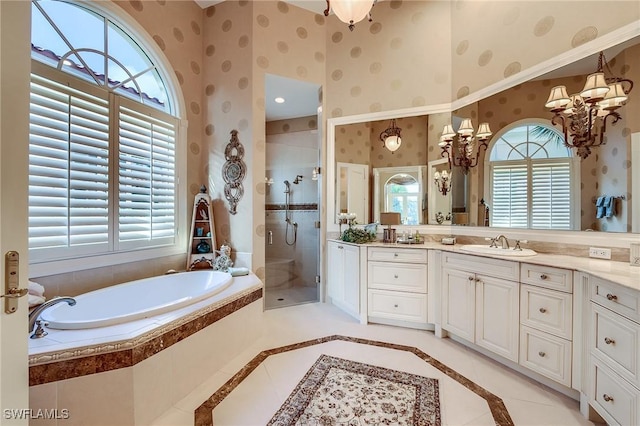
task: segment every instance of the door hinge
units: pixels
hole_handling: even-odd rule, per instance
[[[320,275],[316,275],[315,280],[315,281],[318,285],[320,282]]]
[[[320,229],[321,225],[321,222],[320,221],[316,221],[314,222],[314,226],[316,229]]]

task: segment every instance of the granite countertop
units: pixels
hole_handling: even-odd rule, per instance
[[[539,253],[533,256],[516,257],[470,252],[461,249],[462,245],[444,245],[438,242],[426,242],[419,244],[408,244],[386,243],[378,241],[361,245],[371,247],[385,247],[401,249],[423,249],[438,250],[475,256],[486,257],[538,265],[569,269],[590,274],[597,277],[608,280],[640,292],[640,267],[632,266],[627,262],[623,262],[574,256]],[[342,243],[349,244],[338,240],[334,240]]]

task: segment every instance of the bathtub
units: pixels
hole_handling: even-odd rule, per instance
[[[120,324],[172,311],[210,297],[222,291],[231,285],[233,279],[229,273],[209,270],[177,273],[137,280],[86,293],[75,297],[76,305],[70,306],[65,303],[60,303],[48,309],[41,315],[41,319],[48,323],[49,328],[69,330],[102,327]]]

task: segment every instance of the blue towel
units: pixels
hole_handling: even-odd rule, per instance
[[[604,217],[605,212],[605,208],[604,204],[605,198],[604,196],[601,196],[597,198],[596,205],[597,209],[596,218],[600,219]]]
[[[605,213],[604,217],[606,218],[610,218],[614,216],[615,216],[615,198],[611,196],[606,196],[604,201]]]

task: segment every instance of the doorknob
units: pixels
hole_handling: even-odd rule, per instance
[[[5,294],[1,295],[0,298],[5,298],[5,313],[10,314],[16,312],[18,305],[18,298],[25,296],[28,292],[28,289],[19,289],[19,253],[16,251],[10,251],[5,254],[5,279],[4,290]]]

